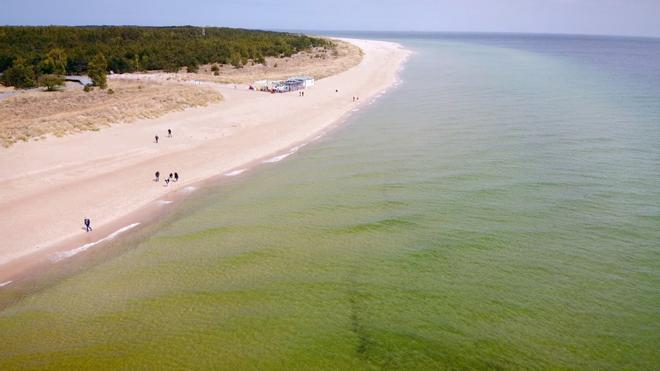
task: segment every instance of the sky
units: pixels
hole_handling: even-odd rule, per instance
[[[660,37],[660,0],[275,0],[35,0],[0,0],[0,25],[147,25],[151,26],[176,25],[220,26],[259,29],[290,30],[417,31],[499,32],[582,34]]]

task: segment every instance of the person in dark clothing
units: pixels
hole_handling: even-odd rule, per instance
[[[92,231],[91,224],[91,220],[88,218],[84,218],[84,223],[86,230],[86,232]]]
[[[168,186],[170,181],[170,179],[168,178],[165,179],[166,186]]]
[[[158,182],[159,180],[160,173],[161,172],[157,171],[155,173],[155,181]]]
[[[155,143],[158,143],[159,137],[158,135],[155,135]]]
[[[170,181],[173,177],[173,173],[170,173],[169,176]]]
[[[172,133],[171,129],[168,129],[168,137],[172,138],[170,137],[172,137]]]
[[[175,181],[178,181],[179,177],[178,173],[176,172],[175,171],[174,176]]]

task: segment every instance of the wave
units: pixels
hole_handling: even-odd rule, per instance
[[[387,218],[377,221],[364,223],[360,223],[335,229],[336,232],[350,234],[357,233],[395,230],[399,228],[412,228],[416,226],[416,223],[400,218]]]
[[[121,228],[105,237],[97,241],[85,244],[74,249],[58,253],[51,257],[51,261],[57,262],[71,257],[87,250],[99,244],[113,239],[120,234],[125,232],[141,224],[139,223],[134,223]]]
[[[243,169],[239,169],[228,172],[223,175],[226,176],[230,177],[239,175],[248,170],[244,168]]]
[[[295,152],[287,152],[289,153],[282,154],[263,161],[263,163],[273,163],[278,162],[293,154]]]
[[[10,280],[2,283],[0,283],[0,287],[4,287],[10,285],[13,281]]]
[[[289,152],[276,156],[263,161],[262,163],[273,163],[278,162],[295,153],[307,144],[307,143],[293,147]]]
[[[170,204],[174,202],[170,200],[169,200],[158,200],[157,203],[162,204]]]

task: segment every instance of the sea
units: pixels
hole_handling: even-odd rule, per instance
[[[38,279],[0,286],[0,369],[303,369],[606,369],[657,370],[660,364],[660,39],[560,35],[414,33],[352,33],[345,36],[396,41],[414,52],[400,75],[400,84],[372,100],[362,102],[343,125],[285,158],[279,158],[195,192],[173,212],[156,221],[45,269]]]

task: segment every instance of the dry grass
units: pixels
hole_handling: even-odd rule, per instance
[[[168,112],[181,110],[191,107],[202,106],[222,100],[220,93],[209,88],[184,84],[166,84],[149,82],[111,81],[110,88],[115,92],[109,95],[107,90],[96,89],[86,94],[80,86],[71,86],[63,91],[56,92],[30,91],[21,93],[15,96],[0,100],[0,141],[4,147],[8,147],[18,141],[38,140],[50,135],[60,136],[83,131],[96,130],[114,123],[126,123],[145,118],[156,118]]]
[[[316,48],[310,51],[298,53],[288,58],[266,58],[266,65],[248,63],[245,67],[237,69],[230,65],[219,66],[219,76],[214,76],[210,65],[205,65],[200,67],[199,73],[195,74],[197,79],[230,83],[250,83],[260,79],[278,80],[300,75],[308,75],[319,79],[342,72],[360,63],[363,56],[362,50],[355,45],[342,41],[334,40],[335,48]]]
[[[163,81],[188,81],[192,80],[222,83],[239,83],[248,84],[260,79],[281,80],[294,76],[307,75],[319,79],[342,72],[360,63],[363,57],[363,53],[361,49],[354,45],[343,41],[333,40],[336,46],[335,48],[316,48],[310,51],[302,52],[286,58],[266,58],[266,65],[248,63],[247,65],[241,68],[236,68],[230,65],[219,65],[218,76],[211,71],[212,65],[201,65],[198,73],[187,73],[183,72],[175,73],[153,72],[142,74],[116,75],[111,78],[116,79],[141,79]]]

